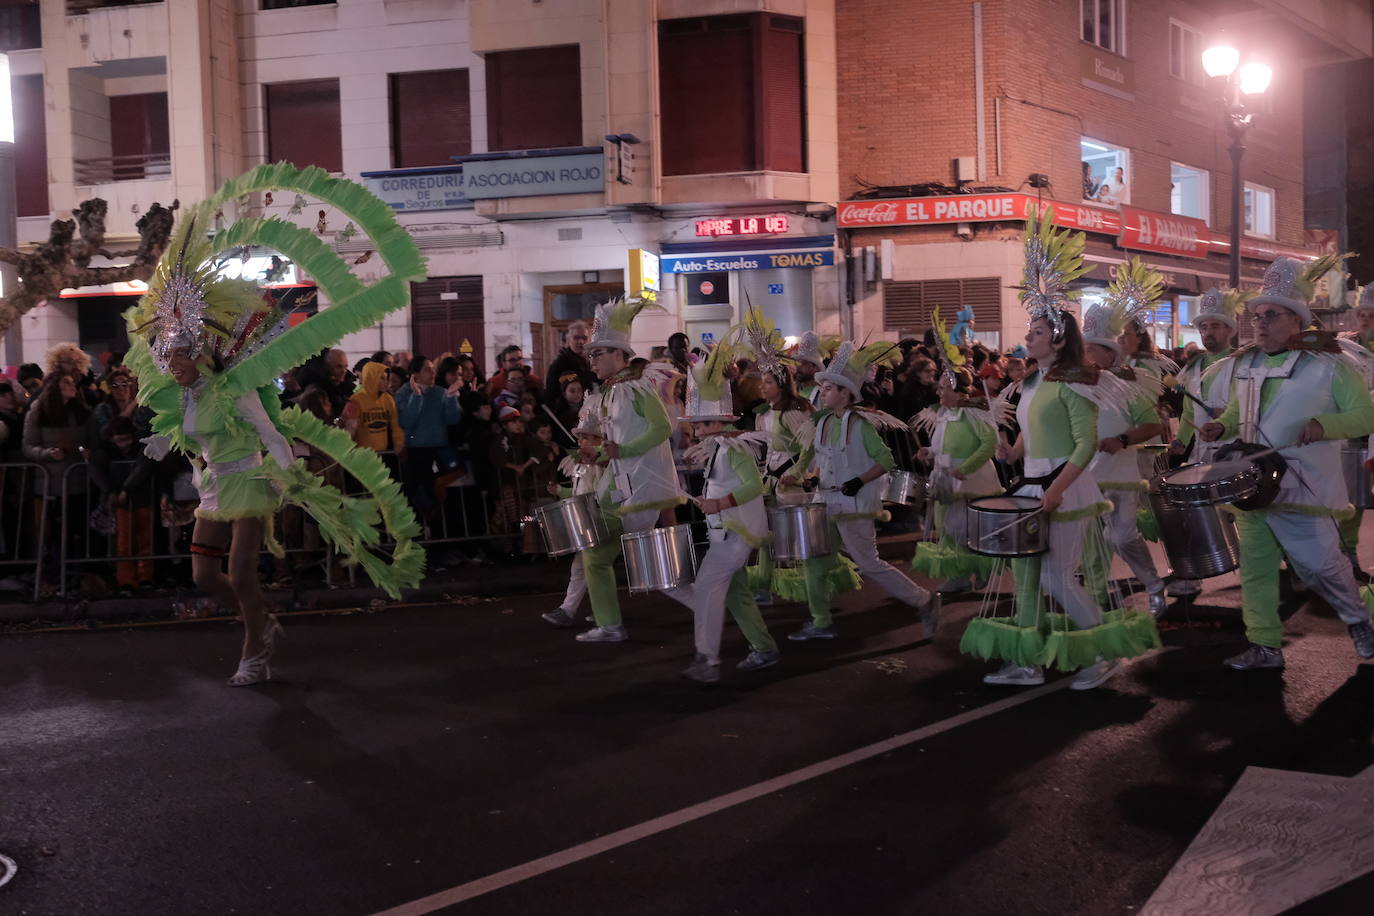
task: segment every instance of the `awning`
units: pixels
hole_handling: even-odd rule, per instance
[[[716,241],[699,241],[687,243],[664,243],[660,245],[661,273],[698,273],[743,270],[810,268],[833,265],[835,261],[835,241],[833,235]]]

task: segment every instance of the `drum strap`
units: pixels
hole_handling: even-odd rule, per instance
[[[1049,474],[1037,477],[1020,476],[1012,479],[1006,490],[1006,495],[1012,495],[1022,487],[1028,485],[1039,486],[1046,490],[1058,477],[1068,462],[1065,462],[1052,470]]]

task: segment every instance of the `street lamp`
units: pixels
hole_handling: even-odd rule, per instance
[[[1232,166],[1231,232],[1230,249],[1230,287],[1239,288],[1240,262],[1241,212],[1243,193],[1242,160],[1245,149],[1243,142],[1245,133],[1253,124],[1254,113],[1246,108],[1245,97],[1260,94],[1266,91],[1272,79],[1272,69],[1267,65],[1256,60],[1240,65],[1241,53],[1237,48],[1223,43],[1207,48],[1202,54],[1203,68],[1209,77],[1225,79],[1223,100],[1227,121],[1227,128],[1231,141],[1229,148]]]

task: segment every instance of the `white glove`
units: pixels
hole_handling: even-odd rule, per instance
[[[154,461],[161,461],[170,453],[171,441],[170,437],[163,435],[151,435],[140,440],[144,445],[144,454]]]

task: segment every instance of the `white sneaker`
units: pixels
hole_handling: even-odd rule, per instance
[[[1120,659],[1104,660],[1100,659],[1095,664],[1082,669],[1074,675],[1069,688],[1075,690],[1086,690],[1095,688],[1109,678],[1120,665]]]
[[[1036,686],[1044,683],[1043,669],[1039,665],[1021,666],[1009,664],[995,672],[984,676],[983,682],[990,685],[1009,686]]]
[[[1174,597],[1190,597],[1200,594],[1202,588],[1200,580],[1180,579],[1174,579],[1168,583],[1166,590],[1167,595]]]
[[[580,642],[587,643],[616,643],[625,641],[628,637],[627,633],[623,625],[599,626],[576,635],[575,639]]]

